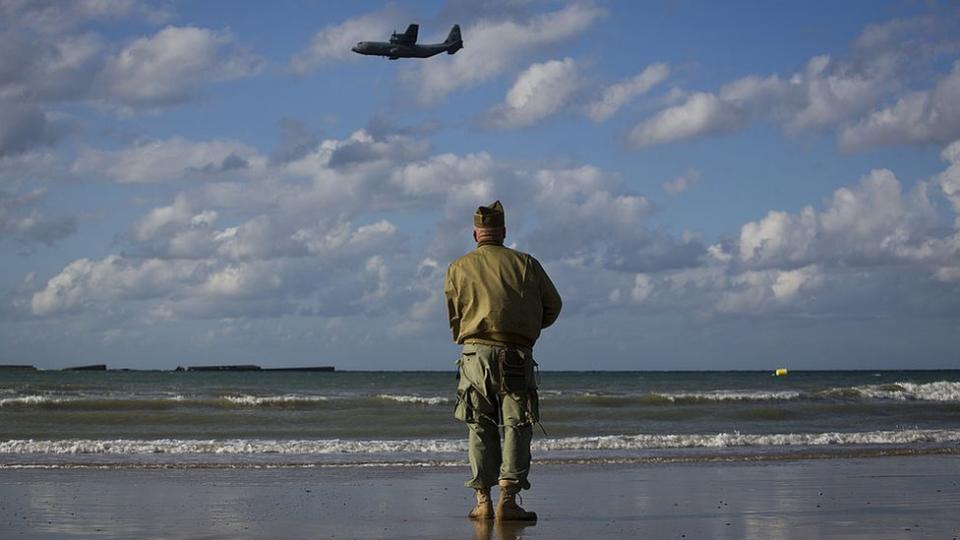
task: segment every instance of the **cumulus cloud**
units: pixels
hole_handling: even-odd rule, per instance
[[[637,97],[646,93],[669,76],[669,66],[665,63],[657,63],[646,67],[643,71],[631,78],[612,85],[604,89],[599,97],[587,105],[586,112],[587,116],[595,122],[602,122],[612,117],[624,106]]]
[[[592,166],[568,168],[519,168],[497,161],[489,153],[430,155],[426,142],[395,134],[379,141],[361,130],[344,139],[325,139],[296,160],[271,164],[255,154],[244,158],[260,164],[262,173],[237,179],[229,175],[216,182],[188,186],[168,204],[148,210],[133,226],[121,258],[78,261],[37,289],[27,303],[35,316],[48,317],[79,311],[105,312],[134,301],[145,306],[139,310],[163,318],[240,316],[244,314],[321,313],[334,317],[374,309],[394,317],[415,317],[393,331],[407,334],[427,328],[424,317],[442,308],[434,286],[443,269],[439,264],[423,266],[422,260],[450,260],[470,245],[469,217],[476,206],[497,199],[532,202],[510,206],[511,238],[548,261],[569,257],[614,268],[662,268],[672,255],[667,234],[650,232],[644,221],[652,209],[647,198],[629,192],[620,176]],[[76,167],[121,179],[143,182],[185,177],[240,150],[234,146],[171,140],[119,150],[81,155]],[[174,276],[137,297],[133,276],[166,268]],[[417,234],[384,215],[391,212],[437,225]],[[107,292],[105,275],[121,273],[130,285],[129,291]],[[231,283],[255,283],[258,294],[225,296]],[[240,275],[248,265],[267,265],[250,276],[277,276],[247,281]]]
[[[327,164],[331,167],[340,167],[378,161],[384,161],[391,162],[408,160],[426,156],[431,146],[425,141],[397,135],[387,137],[383,140],[376,140],[364,131],[354,133],[349,141],[334,148],[330,154]]]
[[[921,40],[926,25],[914,22],[867,27],[857,41],[851,54],[843,59],[821,54],[810,58],[804,69],[785,77],[775,74],[766,76],[749,75],[725,84],[716,92],[692,92],[682,103],[670,106],[637,124],[629,133],[629,141],[635,148],[739,131],[756,119],[771,122],[789,133],[844,128],[840,144],[849,148],[861,148],[888,139],[950,140],[956,136],[956,118],[948,112],[955,90],[954,72],[929,93],[912,94],[902,99],[893,109],[877,112],[853,127],[844,127],[875,107],[886,98],[899,92],[909,70],[930,57],[937,44]],[[938,105],[946,115],[946,119],[935,117]]]
[[[558,112],[566,105],[580,84],[575,63],[570,57],[562,60],[552,60],[547,62],[534,64],[519,74],[515,82],[508,92],[504,103],[494,108],[487,116],[486,123],[491,127],[498,129],[513,129],[529,127]]]
[[[788,307],[795,312],[802,309],[803,300],[810,300],[809,296],[804,297],[803,293],[813,292],[823,284],[823,277],[814,264],[806,267],[784,271],[778,270],[748,271],[732,276],[726,289],[721,293],[716,305],[717,312],[726,313],[767,313]]]
[[[860,150],[882,145],[910,143],[916,144],[933,143],[947,144],[960,136],[960,61],[954,63],[951,72],[939,80],[931,90],[912,92],[901,98],[893,106],[881,109],[852,125],[844,127],[840,133],[839,139],[841,147],[847,150]]]
[[[289,227],[266,216],[258,216],[241,225],[218,230],[209,225],[203,227],[209,240],[204,249],[186,256],[170,251],[147,256],[111,255],[99,260],[78,259],[38,287],[29,298],[29,310],[36,317],[48,317],[85,311],[100,313],[124,311],[136,304],[137,316],[158,319],[249,317],[320,313],[341,315],[393,305],[389,266],[384,257],[392,251],[385,245],[395,233],[394,225],[384,221],[354,228],[347,224],[332,224],[330,228],[284,233]],[[180,231],[167,231],[172,244],[188,227],[198,225],[195,218]]]
[[[77,228],[77,218],[69,217],[51,218],[43,215],[35,206],[46,196],[46,189],[37,189],[27,193],[18,194],[0,191],[0,237],[10,237],[23,244],[41,243],[51,245],[61,239],[74,233]]]
[[[282,283],[282,278],[265,265],[228,265],[208,275],[199,286],[199,291],[213,296],[230,297],[244,297],[261,295],[264,291],[276,290]]]
[[[948,168],[937,176],[937,180],[944,193],[950,200],[957,215],[956,227],[960,230],[960,139],[958,139],[944,149],[941,154],[942,159],[948,162]]]
[[[256,74],[263,68],[264,60],[235,44],[230,31],[215,31],[203,28],[168,26],[152,36],[137,39],[107,61],[95,82],[97,93],[110,103],[134,107],[149,107],[166,106],[184,102],[193,96],[204,83],[235,79]]]
[[[364,219],[357,228],[351,224],[352,217],[376,204],[376,199],[404,201],[402,189],[392,181],[390,172],[403,170],[403,166],[424,154],[419,142],[397,136],[378,142],[360,130],[344,140],[324,140],[310,153],[294,161],[270,165],[256,155],[249,158],[261,175],[241,175],[242,181],[235,181],[236,174],[225,175],[222,180],[177,195],[170,205],[154,208],[135,223],[132,234],[138,253],[158,257],[246,261],[290,257],[323,257],[328,260],[340,260],[375,250],[389,251],[397,229],[391,222],[382,219],[368,224]],[[162,178],[176,178],[186,169],[191,176],[206,160],[210,152],[202,153],[204,160],[177,159],[177,169]],[[218,227],[223,217],[239,215],[250,216],[227,227]],[[214,153],[213,164],[221,161],[221,155],[236,155],[236,148],[226,147]],[[312,182],[280,181],[276,177],[291,179],[301,175],[310,178]],[[350,148],[354,159],[348,160],[337,152]],[[189,146],[204,149],[211,145],[198,143]],[[123,161],[113,158],[104,161]],[[127,150],[136,153],[136,147]]]
[[[33,103],[60,101],[98,102],[107,106],[130,109],[163,107],[182,103],[196,96],[204,85],[214,82],[232,80],[257,74],[263,68],[264,60],[238,45],[229,31],[218,31],[204,28],[167,26],[152,35],[136,39],[115,53],[110,55],[110,47],[98,33],[32,33],[28,31],[7,30],[0,32],[0,53],[9,60],[0,67],[0,99],[17,100]]]
[[[117,150],[84,149],[72,167],[75,172],[101,174],[119,183],[146,183],[169,182],[247,169],[261,169],[267,160],[254,149],[239,142],[225,140],[189,141],[179,136],[164,140],[150,140],[142,141],[128,148]]]
[[[39,147],[50,146],[73,129],[71,123],[67,120],[45,112],[33,105],[7,104],[0,102],[0,158],[23,153],[33,150]]]
[[[370,313],[383,318],[381,330],[400,337],[434,330],[433,319],[442,319],[442,299],[438,293],[446,262],[470,249],[470,215],[476,206],[500,198],[508,205],[508,242],[538,257],[564,289],[571,316],[611,309],[717,317],[782,316],[920,310],[929,298],[937,310],[949,309],[951,297],[942,291],[958,282],[960,235],[944,230],[931,195],[955,195],[953,167],[960,159],[960,151],[951,145],[943,155],[949,166],[943,174],[906,190],[890,171],[877,169],[852,185],[837,190],[820,208],[812,205],[793,213],[775,211],[743,225],[738,236],[708,246],[696,233],[677,234],[649,223],[657,208],[642,194],[634,193],[619,174],[594,166],[547,167],[505,162],[488,153],[432,155],[426,142],[397,134],[378,139],[361,130],[345,138],[321,140],[294,159],[271,162],[256,154],[262,174],[192,185],[165,204],[149,210],[134,224],[121,255],[75,261],[46,281],[38,280],[17,298],[34,317],[55,317],[77,312],[122,313],[126,310],[163,320],[297,316],[344,317]],[[230,152],[220,151],[217,159],[180,160],[180,170],[222,160]],[[915,270],[901,280],[905,267]]]
[[[330,230],[320,230],[316,227],[299,229],[292,237],[296,242],[302,243],[310,254],[330,256],[354,253],[364,253],[375,252],[386,247],[387,243],[394,239],[397,233],[396,225],[387,220],[381,220],[377,222],[352,229],[350,222],[342,223]]]
[[[701,177],[700,171],[693,169],[689,169],[684,174],[680,175],[673,179],[663,183],[662,186],[668,195],[675,196],[685,192],[697,184]]]
[[[577,265],[623,272],[649,272],[694,265],[704,248],[697,238],[676,238],[664,231],[651,228],[646,221],[654,213],[654,206],[645,196],[629,192],[620,176],[592,166],[583,166],[569,169],[542,169],[533,174],[533,198],[536,210],[536,223],[529,232],[521,237],[523,243],[548,259],[574,261]]]
[[[170,13],[162,8],[137,0],[78,0],[70,2],[18,0],[5,0],[0,3],[0,14],[6,20],[14,20],[20,25],[44,32],[58,32],[91,20],[130,17],[141,17],[152,23],[160,23],[170,18]]]
[[[12,191],[36,189],[45,189],[45,186],[34,186],[37,179],[58,180],[66,179],[70,176],[68,170],[60,160],[58,155],[50,148],[40,148],[24,153],[18,153],[0,158],[0,190]]]
[[[164,228],[172,225],[177,226],[189,225],[194,226],[211,226],[216,222],[217,214],[213,211],[193,212],[187,198],[181,194],[177,196],[171,205],[152,209],[149,213],[138,220],[134,227],[135,238],[139,241],[146,241],[152,239]]]
[[[894,44],[898,44],[910,39],[912,34],[918,32],[932,32],[932,20],[926,17],[917,17],[908,19],[895,19],[881,23],[868,25],[855,40],[855,46],[861,50],[872,50],[885,49]]]
[[[824,211],[818,212],[811,206],[804,207],[798,214],[772,211],[762,220],[745,224],[740,233],[739,257],[743,262],[758,265],[796,266],[814,261],[831,261],[854,265],[873,264],[899,259],[929,258],[936,255],[937,243],[929,237],[936,224],[936,212],[928,198],[925,186],[921,184],[905,195],[899,182],[890,170],[875,170],[861,179],[857,186],[837,189]]]
[[[501,74],[525,56],[545,46],[567,40],[583,32],[604,15],[606,11],[589,5],[572,4],[559,10],[538,15],[525,21],[483,19],[463,28],[465,48],[446,61],[422,63],[418,68],[405,73],[404,78],[415,90],[416,97],[422,104],[431,104],[443,100],[447,95],[456,90],[477,85]]]
[[[644,277],[626,274],[627,268],[611,265],[587,264],[600,275],[594,283],[582,276],[574,282],[593,291],[592,298],[604,298],[609,305],[624,306],[628,297],[636,309],[656,313],[669,310],[707,318],[768,316],[789,317],[885,316],[900,317],[921,314],[957,314],[959,305],[955,287],[960,278],[960,219],[953,229],[945,228],[933,197],[941,193],[956,205],[955,166],[960,160],[960,146],[950,146],[942,154],[949,167],[930,182],[919,182],[907,190],[890,170],[874,170],[854,184],[840,188],[818,208],[812,204],[795,213],[772,211],[761,219],[743,224],[739,237],[714,244],[687,259],[687,265],[639,270]],[[572,269],[585,263],[583,258],[565,259]],[[594,300],[580,298],[581,305],[601,309]],[[960,214],[960,206],[954,206],[954,217]],[[669,251],[677,252],[677,242]]]
[[[396,21],[408,18],[395,5],[390,4],[385,9],[349,19],[337,25],[328,25],[315,34],[306,48],[295,55],[290,62],[291,69],[297,73],[304,74],[326,65],[357,58],[357,54],[350,49],[359,41],[385,41],[395,27]]]
[[[47,315],[58,312],[75,310],[96,302],[123,299],[144,299],[158,296],[172,283],[193,278],[201,267],[200,263],[189,261],[165,261],[153,259],[137,262],[127,260],[118,255],[111,255],[99,261],[92,261],[86,258],[79,259],[66,266],[62,271],[47,282],[44,288],[33,294],[31,300],[31,309],[34,315]]]
[[[60,141],[79,127],[79,121],[51,107],[73,103],[91,104],[126,112],[178,104],[197,96],[205,84],[252,75],[261,69],[263,61],[237,45],[229,31],[217,31],[193,27],[167,27],[150,36],[139,38],[118,51],[102,36],[94,32],[81,32],[75,27],[88,20],[135,15],[152,19],[142,2],[105,0],[73,2],[4,2],[0,8],[16,24],[0,29],[0,54],[5,60],[0,67],[0,157],[39,151]]]
[[[743,123],[743,115],[738,109],[730,106],[715,95],[707,93],[695,93],[688,97],[684,103],[665,109],[652,118],[641,123],[632,129],[628,136],[630,143],[636,147],[640,147],[672,142],[703,136],[733,131],[739,128]]]
[[[6,60],[0,67],[0,98],[25,102],[84,99],[89,95],[91,82],[95,73],[101,67],[104,45],[101,38],[94,34],[34,35],[27,32],[9,30],[0,32],[0,52]]]
[[[389,181],[406,197],[417,197],[427,201],[432,200],[441,200],[448,195],[455,198],[483,200],[493,195],[497,172],[492,156],[486,153],[469,154],[462,156],[447,153],[433,156],[426,159],[408,163],[394,171]]]
[[[631,297],[634,302],[641,303],[647,299],[653,291],[653,285],[652,280],[648,274],[638,273],[635,277],[634,285],[631,291]]]
[[[134,16],[156,22],[162,14],[137,1],[100,0],[71,2],[29,2],[9,1],[0,3],[0,12],[9,24],[0,29],[0,81],[0,181],[12,175],[18,184],[26,181],[40,162],[48,162],[38,173],[46,178],[65,175],[50,149],[82,128],[82,114],[61,112],[63,107],[78,103],[126,112],[176,104],[197,96],[204,84],[251,75],[258,71],[264,62],[235,44],[231,33],[192,27],[167,27],[150,36],[139,38],[125,47],[115,47],[98,33],[77,29],[82,23],[99,19]],[[74,173],[88,165],[107,170],[117,181],[152,182],[174,171],[175,163],[162,164],[163,159],[183,157],[170,149],[159,161],[150,162],[148,157],[85,151]],[[71,233],[75,227],[74,219],[51,219],[35,214],[19,216],[16,228],[7,223],[7,230],[32,231],[21,238],[35,237],[46,243]],[[196,175],[246,168],[249,164],[241,152],[218,161],[197,164]],[[127,159],[124,163],[107,163],[113,158]],[[151,168],[158,172],[135,170],[139,166]],[[187,160],[202,161],[196,152]],[[131,172],[131,176],[116,176]]]
[[[906,191],[891,171],[880,169],[865,175],[858,183],[838,189],[819,210],[810,204],[796,213],[771,211],[761,220],[745,223],[735,242],[710,246],[699,267],[670,272],[663,277],[672,302],[682,305],[698,298],[705,313],[739,316],[765,314],[835,316],[839,314],[901,316],[905,314],[956,312],[957,305],[956,291],[951,289],[960,268],[960,232],[945,230],[929,193],[930,183],[921,182]],[[950,182],[950,168],[935,179],[942,185]],[[952,153],[945,151],[944,158],[950,162]]]

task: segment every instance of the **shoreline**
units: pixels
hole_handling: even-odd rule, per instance
[[[603,457],[533,458],[532,466],[570,466],[574,467],[609,466],[638,466],[714,464],[789,463],[789,462],[876,459],[902,457],[947,456],[960,456],[960,445],[952,447],[919,448],[913,447],[851,449],[845,448],[805,452],[788,452],[764,454],[730,452],[722,455],[687,455],[675,454],[629,457]],[[247,462],[240,461],[232,462],[93,462],[89,461],[36,463],[0,463],[0,471],[9,470],[198,470],[206,469],[219,470],[329,469],[370,468],[446,468],[465,467],[469,465],[465,459],[451,460],[436,459],[432,460],[397,460],[326,462],[307,461]],[[174,453],[162,456],[170,459],[183,458]]]
[[[498,527],[492,524],[475,525],[464,517],[471,504],[471,491],[462,487],[468,467],[362,467],[263,469],[0,469],[0,524],[10,537],[27,538],[271,538],[515,538],[770,538],[907,538],[912,537],[955,538],[960,534],[956,511],[960,504],[960,457],[945,455],[758,462],[625,464],[535,464],[530,478],[534,489],[523,492],[525,506],[541,515],[535,527]]]

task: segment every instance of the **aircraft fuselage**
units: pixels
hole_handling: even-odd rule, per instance
[[[352,49],[354,52],[365,55],[382,56],[392,59],[405,58],[428,58],[444,52],[448,52],[452,50],[451,54],[456,51],[451,44],[442,43],[438,44],[411,45],[383,42],[375,42],[365,41],[357,43]]]

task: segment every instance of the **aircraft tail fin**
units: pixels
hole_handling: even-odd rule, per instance
[[[417,41],[418,37],[419,24],[410,24],[404,33],[404,37],[407,42],[414,45]]]
[[[390,44],[412,45],[416,44],[418,37],[419,24],[409,24],[405,32],[401,34],[396,32],[391,35]]]
[[[447,52],[449,54],[453,54],[463,48],[463,43],[460,28],[458,24],[455,24],[451,29],[444,43],[448,45]]]

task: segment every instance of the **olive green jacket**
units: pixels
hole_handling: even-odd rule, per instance
[[[530,255],[493,243],[481,243],[477,248],[452,262],[448,268],[444,291],[447,301],[449,320],[454,342],[462,344],[469,339],[533,347],[542,329],[550,326],[557,318],[562,308],[562,301],[554,285],[538,261]]]

